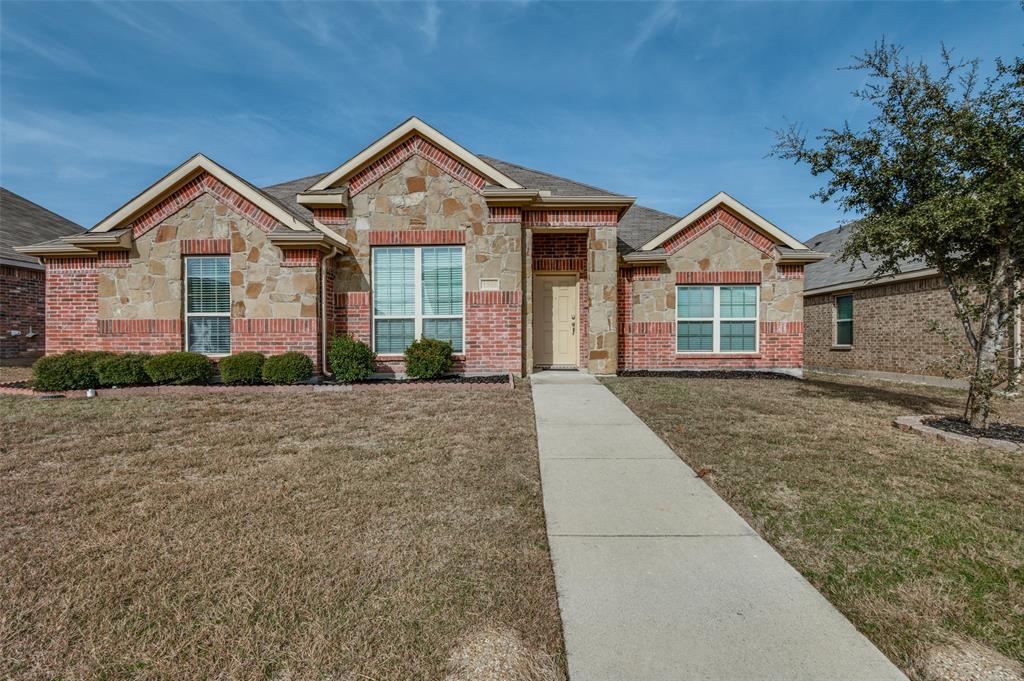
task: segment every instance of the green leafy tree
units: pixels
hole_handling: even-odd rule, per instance
[[[946,283],[972,354],[972,373],[964,417],[976,428],[987,428],[993,390],[1000,380],[1015,381],[1015,371],[1008,363],[1013,336],[1010,332],[1014,312],[1024,299],[1024,113],[1024,60],[1018,57],[1012,63],[996,60],[994,76],[980,78],[978,61],[958,61],[943,47],[939,69],[904,58],[901,48],[881,42],[855,60],[850,69],[864,73],[867,84],[852,94],[872,107],[874,115],[862,130],[854,130],[847,121],[841,128],[826,129],[810,142],[797,124],[778,132],[773,155],[807,165],[814,176],[824,176],[827,182],[814,196],[824,202],[835,199],[844,210],[859,215],[840,259],[853,263],[866,253],[881,261],[876,277],[898,273],[900,260],[917,257],[939,272]]]

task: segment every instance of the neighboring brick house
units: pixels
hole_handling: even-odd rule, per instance
[[[191,158],[84,234],[22,250],[45,261],[48,273],[48,352],[83,349],[159,351],[190,348],[214,356],[245,350],[306,352],[320,368],[330,336],[345,332],[374,345],[381,373],[402,373],[402,350],[421,335],[452,341],[458,371],[469,374],[528,373],[539,367],[576,367],[600,375],[627,369],[748,368],[800,372],[803,359],[803,265],[823,257],[722,192],[681,218],[636,205],[633,198],[470,152],[416,118],[409,119],[333,171],[259,189],[200,154]]]
[[[45,348],[45,276],[44,267],[37,258],[16,251],[15,247],[25,246],[43,240],[84,233],[83,227],[0,186],[0,359],[40,356]]]
[[[948,290],[939,274],[918,259],[900,262],[900,275],[873,278],[878,262],[865,255],[859,263],[839,262],[842,250],[851,233],[851,225],[814,235],[807,243],[813,250],[829,253],[829,258],[806,267],[804,365],[809,369],[885,378],[952,379],[953,384],[962,384],[966,373],[957,360],[968,351],[966,339]],[[1019,313],[1009,333],[1015,341],[1015,363],[1020,366],[1021,322]]]

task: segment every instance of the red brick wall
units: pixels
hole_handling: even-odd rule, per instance
[[[68,258],[49,261],[46,265],[46,322],[47,330],[45,348],[47,354],[76,350],[101,350],[97,326],[97,266],[95,258]]]
[[[335,302],[334,331],[337,335],[346,334],[365,343],[371,343],[371,321],[370,292],[336,292],[334,296]]]
[[[115,352],[143,352],[153,354],[183,350],[183,325],[180,319],[157,319],[111,320],[97,320],[97,331],[99,338],[99,349]]]
[[[636,369],[743,369],[798,368],[802,367],[803,343],[803,322],[761,322],[759,351],[756,355],[746,354],[724,354],[694,353],[680,354],[676,352],[676,322],[626,322],[624,332],[629,336],[620,356],[620,367],[625,370]]]
[[[304,353],[313,360],[315,369],[319,373],[320,328],[319,318],[268,319],[235,318],[231,319],[231,336],[232,353],[247,351],[259,351],[269,356],[294,351]]]
[[[477,291],[466,293],[465,325],[466,351],[465,371],[472,373],[503,373],[512,372],[518,375],[522,372],[522,335],[523,325],[521,292],[515,291]]]
[[[6,358],[43,352],[45,348],[44,328],[45,324],[45,274],[43,270],[1,265],[0,270],[0,357]],[[15,336],[9,335],[12,330],[20,331],[20,335]],[[35,335],[29,337],[30,332]]]

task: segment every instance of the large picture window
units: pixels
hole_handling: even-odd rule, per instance
[[[758,341],[758,286],[677,286],[677,351],[681,353],[721,353],[756,352]]]
[[[188,257],[185,262],[185,306],[186,350],[209,355],[230,355],[230,266],[228,257]]]
[[[401,354],[415,340],[423,337],[449,341],[455,352],[463,352],[463,246],[445,246],[441,247],[376,247],[372,251],[373,321],[374,349],[380,354]]]
[[[836,330],[835,333],[835,344],[841,346],[852,346],[853,342],[853,295],[845,295],[835,297]]]

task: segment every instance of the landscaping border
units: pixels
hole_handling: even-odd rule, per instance
[[[905,432],[912,432],[921,436],[961,445],[989,447],[1015,453],[1024,452],[1024,444],[1020,444],[1007,440],[979,437],[973,437],[936,428],[925,424],[924,420],[942,417],[937,415],[921,415],[917,416],[909,415],[896,417],[893,422],[894,427]]]
[[[510,373],[507,380],[489,382],[471,382],[436,380],[394,380],[347,384],[256,385],[227,386],[223,385],[181,385],[140,386],[121,388],[95,388],[95,397],[122,397],[168,395],[285,393],[289,394],[351,392],[369,392],[436,389],[449,390],[515,390],[515,379]],[[36,391],[30,388],[0,385],[0,395],[10,395],[30,397],[60,396],[70,398],[87,398],[87,390],[54,391]]]

